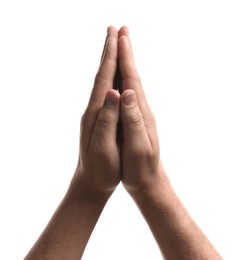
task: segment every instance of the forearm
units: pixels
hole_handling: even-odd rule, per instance
[[[222,259],[203,233],[192,219],[182,204],[171,186],[163,170],[163,172],[160,173],[156,182],[152,184],[149,188],[133,195],[135,201],[147,222],[158,244],[163,256],[166,259],[207,259]]]
[[[65,197],[56,211],[45,229],[33,247],[25,258],[25,260],[52,259],[80,259],[83,253],[90,236],[103,209],[110,195],[98,195],[88,189],[88,185],[82,182],[78,183],[75,180],[71,185]]]

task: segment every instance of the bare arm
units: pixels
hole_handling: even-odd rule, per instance
[[[59,259],[69,260],[80,259],[83,253],[90,236],[103,209],[108,199],[115,189],[120,181],[120,159],[117,141],[117,125],[119,118],[120,95],[117,91],[113,90],[113,82],[117,64],[117,45],[118,33],[115,28],[109,27],[108,34],[99,70],[97,74],[88,106],[82,118],[81,123],[80,150],[77,168],[66,195],[42,234],[25,258],[27,260],[32,260],[44,259],[55,260]]]
[[[147,222],[158,244],[163,256],[167,259],[211,259],[216,260],[222,259],[210,242],[191,217],[177,196],[166,177],[164,171],[160,170],[159,176],[156,179],[150,186],[142,189],[142,190],[131,194]]]
[[[81,190],[76,194],[74,187],[68,192],[40,237],[25,258],[26,260],[57,259],[81,259],[83,252],[96,223],[110,195],[111,194],[97,194],[90,190],[88,190],[88,185],[81,182],[79,189]]]
[[[122,76],[122,83],[123,93],[121,97],[121,116],[123,128],[122,159],[122,181],[125,187],[136,203],[146,220],[158,244],[163,256],[167,259],[176,259],[180,260],[185,259],[222,259],[212,245],[190,216],[175,193],[162,166],[160,159],[159,144],[154,117],[148,105],[134,62],[132,49],[127,28],[123,27],[119,32],[119,38],[118,42],[119,52],[119,63]]]
[[[28,254],[25,259],[81,259],[86,245],[100,215],[108,199],[115,189],[121,178],[126,189],[135,201],[150,227],[164,257],[168,259],[221,259],[221,258],[206,237],[191,218],[174,192],[164,171],[160,160],[158,139],[155,125],[155,121],[147,103],[135,66],[127,28],[123,27],[118,33],[112,26],[108,31],[108,35],[100,66],[88,106],[81,121],[80,153],[76,170],[67,193],[46,228]],[[119,64],[122,77],[122,93],[121,98],[118,92],[112,89],[117,63],[119,57]],[[117,128],[120,113],[122,128],[122,140],[118,143]]]

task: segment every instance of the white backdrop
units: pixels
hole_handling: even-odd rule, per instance
[[[11,260],[22,259],[44,228],[64,195],[75,169],[77,160],[80,117],[85,109],[99,62],[107,26],[112,25],[117,26],[129,25],[136,62],[151,107],[156,117],[161,147],[162,161],[176,191],[190,213],[225,259],[246,259],[245,245],[246,223],[246,191],[245,187],[246,161],[246,14],[245,1],[234,0],[180,1],[146,1],[114,0],[66,1],[56,0],[28,1],[0,0],[0,211],[0,259]],[[162,259],[151,233],[135,205],[120,185],[107,204],[88,244],[83,260],[106,259]]]

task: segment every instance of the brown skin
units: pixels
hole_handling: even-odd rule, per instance
[[[148,105],[134,62],[133,54],[127,29],[123,27],[119,32],[119,38],[118,42],[119,52],[119,64],[121,72],[123,93],[121,97],[121,117],[123,128],[122,159],[122,181],[124,186],[136,203],[147,222],[158,244],[164,258],[177,260],[188,259],[222,259],[208,240],[192,219],[178,198],[173,189],[164,170],[160,159],[159,144],[155,121],[154,117]]]
[[[146,220],[158,244],[164,259],[222,259],[208,240],[189,215],[175,193],[164,170],[160,159],[159,144],[154,117],[148,105],[134,62],[133,54],[127,27],[123,27],[118,31],[113,27],[109,27],[105,46],[99,70],[97,74],[89,103],[81,121],[80,153],[76,170],[67,193],[43,233],[25,258],[26,260],[35,259],[81,259],[87,243],[99,217],[107,201],[121,180],[124,186],[136,203]],[[118,60],[122,78],[122,95],[112,88]],[[122,126],[120,142],[117,129],[120,119]]]
[[[80,259],[95,225],[108,199],[119,183],[121,178],[120,165],[120,157],[119,148],[116,140],[117,128],[117,124],[119,120],[120,96],[118,92],[113,89],[113,81],[117,63],[117,45],[118,33],[115,28],[111,27],[108,30],[107,37],[99,69],[96,76],[94,85],[87,108],[81,120],[80,149],[78,163],[77,167],[69,188],[63,200],[44,231],[38,240],[25,258],[26,260],[33,259],[62,259],[66,260]]]

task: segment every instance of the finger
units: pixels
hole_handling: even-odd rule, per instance
[[[108,90],[113,88],[113,81],[117,65],[117,54],[118,50],[117,43],[118,34],[117,30],[113,27],[109,27],[108,30],[108,35],[104,52],[100,66],[96,75],[94,84],[90,99],[88,106],[88,110],[89,109],[91,108],[94,112],[95,109],[100,109],[103,103],[105,95]]]
[[[105,53],[105,50],[107,42],[108,37],[113,37],[117,38],[118,37],[118,33],[116,28],[112,26],[109,26],[107,29],[107,36],[106,36],[104,45],[103,50],[101,57],[100,62],[102,61]]]
[[[130,39],[129,36],[129,28],[126,26],[122,26],[118,32],[118,38],[122,37],[120,36],[125,36],[129,38]],[[132,48],[131,41],[129,40],[129,43],[132,50]]]
[[[119,38],[124,35],[125,36],[129,36],[129,30],[127,26],[122,26],[118,32],[118,36]]]
[[[142,114],[139,108],[135,91],[129,89],[129,90],[124,91],[121,97],[121,118],[123,129],[124,141],[127,145],[128,149],[133,153],[141,155],[142,151],[145,151],[146,147],[149,151],[151,148],[151,144],[145,125]]]
[[[119,66],[119,62],[117,59],[117,67],[115,76],[114,81],[114,89],[118,90],[121,95],[123,91],[122,88],[122,78]],[[122,26],[118,32],[118,37],[121,37],[123,35],[128,36],[129,34],[129,32],[128,27],[124,26],[123,27]]]
[[[125,36],[129,38],[129,28],[126,26],[122,26],[118,32],[118,38],[122,37],[120,36]],[[129,43],[132,50],[132,48],[131,41],[129,41]]]
[[[123,35],[119,38],[118,42],[119,58],[119,64],[122,77],[122,87],[123,91],[127,89],[131,89],[135,91],[138,99],[139,105],[141,111],[144,115],[148,115],[150,111],[142,86],[139,75],[136,68],[134,61],[134,57],[129,37],[125,35]]]
[[[90,139],[97,119],[98,114],[103,104],[104,99],[107,91],[112,88],[114,75],[115,74],[117,59],[117,45],[118,33],[116,29],[112,26],[108,28],[108,34],[104,51],[102,56],[102,60],[97,74],[88,105],[86,110],[83,116],[83,131],[85,138]]]
[[[120,94],[115,90],[109,90],[106,95],[103,106],[98,115],[93,133],[91,139],[89,146],[89,149],[95,149],[99,152],[106,153],[106,151],[112,151],[116,146],[117,140],[117,126],[119,119],[120,96]]]

